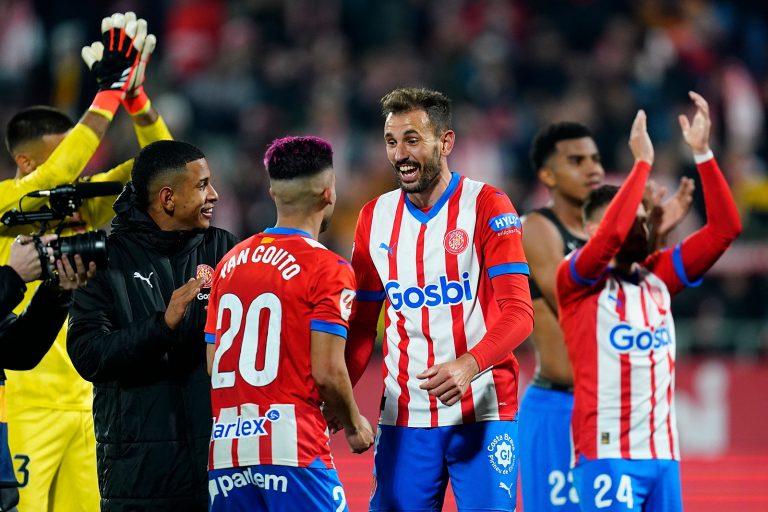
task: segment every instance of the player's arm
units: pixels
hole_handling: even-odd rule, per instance
[[[555,276],[557,267],[562,260],[562,256],[564,249],[564,244],[562,239],[553,223],[539,213],[533,212],[525,217],[523,224],[522,242],[526,258],[528,262],[531,276],[535,282],[553,313],[557,316],[557,304],[555,292]]]
[[[153,142],[160,140],[172,140],[172,136],[166,124],[152,104],[143,87],[146,68],[156,45],[156,37],[151,34],[147,35],[147,26],[144,20],[140,19],[136,21],[139,36],[144,35],[144,44],[139,56],[139,61],[134,74],[126,89],[125,96],[122,101],[122,105],[131,116],[138,143],[141,148]],[[83,207],[83,213],[86,220],[93,226],[101,226],[114,216],[112,206],[115,196],[93,198],[85,201]],[[124,184],[130,180],[133,163],[133,158],[108,171],[91,177],[91,181],[116,181]],[[136,18],[132,13],[127,13],[126,18]],[[107,23],[103,28],[109,27]]]
[[[17,318],[7,317],[0,325],[3,341],[2,359],[4,369],[17,370],[28,370],[34,368],[45,355],[53,343],[67,316],[72,300],[72,293],[61,289],[57,284],[45,282],[38,287],[24,311]]]
[[[345,341],[343,337],[327,332],[311,330],[311,354],[312,374],[321,397],[326,405],[343,427],[352,451],[356,453],[362,453],[370,447],[373,441],[373,436],[370,424],[360,413],[352,392],[352,386],[344,359],[344,349]]]
[[[486,186],[478,197],[475,239],[479,241],[483,268],[491,280],[494,297],[501,312],[487,328],[485,335],[466,353],[461,355],[454,361],[434,365],[416,376],[420,379],[427,379],[419,386],[446,405],[452,405],[460,400],[477,374],[505,358],[530,335],[533,327],[533,313],[528,280],[529,270],[522,244],[522,225],[512,204],[507,196],[494,188]]]
[[[199,292],[202,279],[192,279],[173,293],[165,312],[158,312],[142,319],[136,319],[125,327],[117,329],[112,319],[116,315],[111,309],[116,303],[107,280],[109,271],[97,273],[88,286],[77,291],[70,312],[69,326],[67,334],[67,350],[75,368],[83,378],[92,382],[104,382],[132,376],[143,365],[164,359],[169,351],[183,341],[179,328],[187,307]]]
[[[354,274],[349,264],[335,256],[336,262],[325,272],[315,274],[316,283],[312,288],[314,294],[310,299],[313,305],[310,322],[311,361],[312,375],[324,404],[324,415],[333,419],[332,423],[340,423],[344,430],[352,452],[361,453],[369,448],[373,442],[373,433],[369,422],[360,413],[352,393],[352,387],[345,360],[345,343],[348,332],[348,319],[350,318],[355,286]]]
[[[369,246],[370,234],[367,228],[366,217],[372,215],[373,203],[369,203],[361,211],[356,227],[354,248],[351,263],[354,270],[357,289],[349,322],[349,334],[345,351],[345,358],[348,370],[353,386],[358,382],[368,365],[374,351],[377,334],[377,324],[385,296],[382,284],[369,252]]]
[[[709,146],[710,119],[708,103],[699,95],[690,91],[690,96],[697,108],[691,123],[686,117],[681,115],[679,119],[683,136],[693,152],[702,185],[707,221],[704,226],[692,234],[671,251],[671,259],[659,259],[654,271],[664,279],[671,291],[679,291],[684,286],[697,286],[700,282],[700,278],[717,260],[741,232],[742,227],[735,202],[728,185]]]
[[[575,253],[569,260],[571,279],[579,285],[590,286],[603,274],[610,262],[618,252],[636,219],[638,208],[642,201],[654,154],[652,145],[646,129],[646,119],[645,114],[641,109],[634,120],[629,141],[629,145],[635,159],[635,163],[626,180],[610,203],[595,233],[583,248]]]
[[[39,165],[34,171],[19,179],[5,182],[0,195],[0,212],[4,212],[17,207],[20,199],[30,192],[43,189],[49,189],[62,184],[71,183],[78,178],[95,152],[108,127],[110,121],[100,114],[88,111],[66,136],[45,162]]]

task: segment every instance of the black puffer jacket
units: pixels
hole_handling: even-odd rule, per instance
[[[39,363],[53,343],[66,317],[71,301],[71,292],[63,292],[55,285],[47,282],[40,285],[22,314],[17,316],[11,312],[23,299],[26,286],[24,282],[14,269],[8,266],[0,266],[0,386],[5,379],[4,369],[23,370],[31,369]],[[7,443],[7,426],[0,422],[0,511],[11,510],[18,503],[19,497],[16,477],[13,471],[12,459]],[[5,417],[5,403],[0,399],[0,417]]]
[[[133,188],[129,185],[115,203],[116,217],[112,224],[113,231],[108,240],[109,270],[99,272],[89,284],[75,293],[75,302],[70,314],[67,347],[74,366],[84,378],[94,383],[93,411],[97,446],[97,462],[102,511],[207,511],[207,456],[212,418],[209,393],[210,381],[205,368],[204,327],[209,290],[204,289],[190,305],[180,327],[173,332],[164,322],[164,313],[173,291],[195,276],[199,264],[213,268],[235,243],[234,235],[213,227],[203,231],[162,231],[136,203]]]

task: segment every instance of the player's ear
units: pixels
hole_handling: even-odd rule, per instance
[[[334,204],[335,200],[335,194],[333,186],[325,186],[322,194],[324,205],[330,205]]]
[[[173,189],[168,186],[164,186],[158,191],[157,196],[160,204],[163,209],[168,212],[173,212],[175,209],[175,205]]]
[[[18,169],[21,171],[22,175],[26,175],[33,171],[37,166],[35,160],[28,154],[24,152],[21,152],[14,155],[14,160],[16,164]]]
[[[452,130],[446,130],[441,137],[441,141],[440,150],[442,156],[448,156],[451,152],[453,148],[455,141],[455,132]]]
[[[554,173],[551,168],[547,166],[542,166],[537,172],[539,180],[548,188],[553,188],[556,184]]]

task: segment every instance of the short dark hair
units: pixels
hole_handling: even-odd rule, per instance
[[[381,99],[382,113],[385,118],[390,114],[399,114],[421,109],[426,112],[435,134],[439,134],[452,129],[451,100],[440,92],[424,88],[399,88],[390,92]]]
[[[333,166],[333,153],[331,143],[321,138],[313,136],[290,136],[274,140],[267,149],[264,158],[264,165],[271,179],[280,180],[290,180],[314,175]]]
[[[619,187],[605,184],[593,190],[592,190],[584,203],[582,207],[582,214],[585,221],[592,219],[593,214],[599,209],[609,204],[619,191]]]
[[[186,171],[186,164],[206,157],[203,152],[195,146],[185,142],[173,140],[160,140],[152,143],[144,147],[135,159],[131,174],[133,185],[136,191],[139,203],[146,207],[149,203],[149,190],[151,183],[161,176],[179,173]]]
[[[48,106],[31,106],[20,111],[13,116],[7,124],[5,141],[8,151],[13,155],[16,149],[23,143],[41,138],[46,135],[65,133],[74,126],[74,122],[64,112]]]
[[[550,125],[544,128],[535,136],[530,153],[530,158],[535,172],[545,165],[545,161],[556,151],[556,145],[559,141],[587,137],[593,138],[591,131],[585,126],[579,123],[571,122],[558,122]]]

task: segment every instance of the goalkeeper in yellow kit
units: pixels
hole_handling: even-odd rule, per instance
[[[16,114],[7,125],[6,144],[17,166],[16,177],[0,182],[0,215],[21,205],[24,211],[38,210],[45,204],[46,198],[24,198],[30,192],[76,182],[95,151],[121,104],[131,114],[140,147],[158,140],[172,138],[166,126],[152,106],[143,89],[144,70],[155,45],[155,36],[147,35],[146,22],[127,12],[102,20],[102,41],[83,48],[83,58],[100,86],[91,106],[76,125],[64,113],[48,107],[31,107]],[[81,378],[72,366],[66,351],[66,321],[51,349],[35,369],[24,372],[7,372],[6,390],[10,448],[20,488],[20,501],[18,507],[21,512],[52,511],[59,512],[98,511],[99,505],[92,412],[92,385]],[[72,224],[60,234],[66,236],[103,225],[113,217],[113,196],[87,199],[73,217],[65,220]],[[0,265],[8,261],[11,245],[16,235],[37,231],[39,226],[28,225],[9,227],[0,225]],[[108,171],[89,177],[90,181],[129,181],[133,163],[131,159]],[[28,284],[25,298],[16,311],[22,311],[40,283]]]

